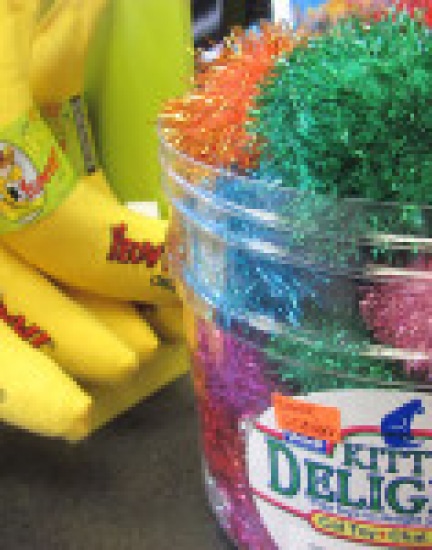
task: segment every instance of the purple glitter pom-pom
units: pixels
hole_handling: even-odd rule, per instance
[[[242,422],[244,418],[260,414],[270,406],[272,392],[277,388],[269,375],[269,365],[264,354],[248,343],[204,320],[197,322],[197,346],[193,356],[194,378],[201,429],[201,438],[206,468],[206,479],[210,502],[221,524],[238,547],[250,550],[277,550],[262,522],[254,502],[250,486],[248,481],[244,437]]]
[[[201,320],[198,326],[198,349],[196,353],[196,359],[202,364],[207,391],[216,399],[224,403],[234,412],[239,415],[256,414],[262,412],[270,405],[272,392],[277,388],[271,377],[269,364],[264,353],[255,348],[249,343],[242,341],[230,333],[226,332],[212,324]]]

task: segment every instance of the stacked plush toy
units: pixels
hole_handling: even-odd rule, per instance
[[[0,355],[0,420],[43,435],[75,439],[88,431],[93,405],[91,396],[83,389],[87,383],[117,384],[137,371],[141,362],[152,357],[159,344],[159,338],[177,338],[181,330],[174,323],[181,319],[181,310],[174,283],[167,274],[164,259],[167,222],[137,215],[119,203],[111,192],[102,173],[91,160],[91,147],[78,97],[83,87],[85,58],[92,31],[106,0],[57,0],[41,19],[38,0],[0,0],[0,181],[0,286],[1,290]],[[137,302],[145,304],[148,323],[135,307]]]

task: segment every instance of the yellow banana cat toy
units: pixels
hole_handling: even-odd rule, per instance
[[[59,100],[67,101],[68,95],[82,84],[84,70],[83,66],[91,30],[104,2],[100,0],[89,0],[82,9],[76,10],[73,2],[55,2],[49,11],[39,22],[33,46],[33,57],[31,70],[33,91],[49,121],[67,143],[76,140],[77,133],[74,127],[67,129],[64,118],[59,121]],[[104,323],[144,360],[150,356],[149,348],[146,344],[151,337],[152,331],[136,310],[132,304],[97,296],[71,289],[63,288],[64,292],[91,311],[97,319]],[[178,324],[177,319],[181,319],[181,303],[174,308],[159,308],[151,313],[152,323],[155,316],[166,317],[166,322],[156,325],[158,334],[164,339],[172,340],[171,324]],[[114,195],[102,172],[98,171],[92,178],[93,187],[113,200]],[[82,167],[82,154],[78,158],[73,154],[78,170]],[[63,83],[53,90],[46,82]],[[56,46],[61,43],[61,50]],[[73,143],[71,147],[65,147],[73,150]],[[73,64],[68,62],[73,58]]]
[[[64,290],[73,300],[91,313],[99,321],[105,325],[108,329],[114,333],[132,350],[136,353],[141,361],[147,361],[152,357],[158,346],[158,338],[154,332],[140,316],[133,304],[106,298],[71,289]]]
[[[0,365],[0,419],[9,424],[38,434],[52,437],[75,438],[86,434],[89,429],[92,400],[76,383],[63,372],[55,362],[19,339],[6,325],[0,323]]]
[[[50,359],[20,340],[5,323],[0,323],[0,419],[15,426],[46,436],[74,438],[87,432],[90,422],[89,416],[92,403],[91,398]],[[31,28],[31,22],[38,4],[30,0],[20,1],[0,0],[0,51],[4,52],[11,49],[10,56],[0,59],[0,72],[5,78],[0,87],[0,104],[2,108],[2,123],[6,125],[14,121],[27,106],[30,98],[26,86],[22,84],[22,76],[27,66],[15,63],[14,55],[25,53],[29,45],[30,36],[20,37],[22,41],[18,42],[18,30],[21,23]]]
[[[71,193],[52,214],[17,231],[2,236],[1,241],[31,264],[64,284],[105,296],[127,300],[169,305],[177,302],[176,289],[172,280],[163,269],[167,223],[160,220],[146,219],[102,195],[92,187],[91,179],[94,175],[80,179]]]
[[[177,300],[173,281],[166,275],[163,264],[164,246],[167,224],[159,220],[145,219],[129,211],[113,199],[103,196],[92,187],[92,175],[80,179],[65,200],[49,215],[16,231],[2,236],[1,241],[30,263],[64,284],[91,291],[97,294],[128,300],[144,301],[154,304],[174,304]],[[27,115],[32,107],[30,94],[28,69],[31,55],[24,46],[16,47],[16,41],[27,39],[18,38],[21,32],[14,35],[9,29],[5,29],[0,67],[1,87],[0,96],[6,100],[0,103],[0,128]],[[23,29],[21,35],[31,37],[31,31]],[[12,25],[9,19],[3,26]]]
[[[80,379],[94,382],[113,383],[123,379],[138,369],[139,365],[138,357],[113,333],[85,309],[66,296],[41,274],[0,247],[0,321],[8,324],[27,341],[55,360],[70,374]],[[157,346],[153,338],[142,339],[142,347],[150,355]]]

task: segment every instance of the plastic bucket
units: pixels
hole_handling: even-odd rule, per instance
[[[164,185],[173,206],[172,267],[184,284],[188,303],[195,315],[189,337],[200,426],[206,490],[217,520],[237,547],[251,549],[340,550],[371,547],[432,548],[431,486],[432,476],[432,246],[430,209],[310,196],[293,189],[281,189],[271,182],[259,182],[201,165],[179,153],[161,138],[161,156]]]

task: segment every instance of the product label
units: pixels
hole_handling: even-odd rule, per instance
[[[125,264],[132,264],[134,265],[143,264],[149,269],[154,268],[163,261],[163,257],[165,252],[165,244],[154,244],[148,241],[141,242],[135,241],[127,237],[127,223],[121,223],[111,228],[111,240],[109,253],[107,255],[107,260],[111,262]]]
[[[335,407],[329,407],[311,403],[289,397],[276,393],[273,396],[273,402],[277,424],[279,428],[285,431],[335,443],[340,442],[341,438],[341,419],[340,410]]]
[[[0,234],[19,229],[25,225],[51,213],[58,206],[71,190],[76,180],[73,170],[54,140],[49,130],[37,112],[31,112],[28,116],[16,122],[8,128],[0,130]]]
[[[247,442],[248,475],[257,508],[265,525],[278,548],[302,550],[345,550],[369,547],[432,548],[432,396],[416,393],[388,392],[369,390],[349,390],[318,393],[283,401],[281,417],[277,397],[274,405],[252,423],[248,429]],[[340,430],[338,438],[311,437],[309,430],[304,431],[298,418],[309,420],[320,410],[335,415],[340,414]],[[294,424],[286,423],[290,407],[296,420]]]

